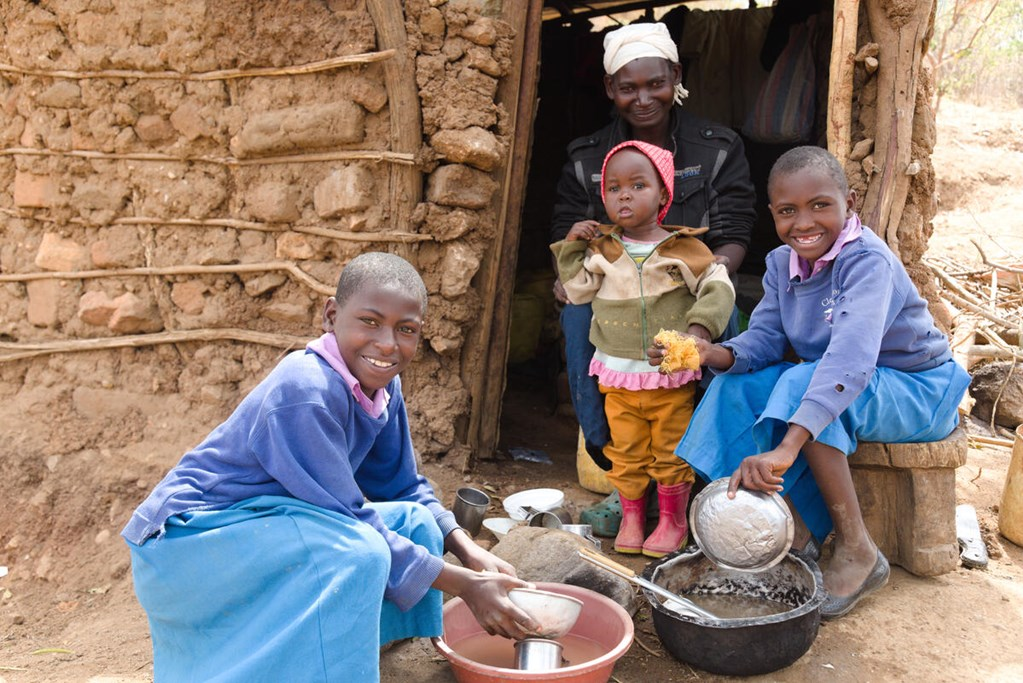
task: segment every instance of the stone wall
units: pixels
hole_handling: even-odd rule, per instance
[[[495,102],[499,79],[509,71],[512,31],[508,24],[480,15],[474,2],[405,1],[409,56],[420,97],[424,144],[413,156],[423,174],[425,197],[407,226],[393,223],[391,164],[403,161],[389,154],[392,122],[382,60],[294,74],[295,67],[377,50],[376,31],[366,0],[296,0],[291,2],[99,0],[36,3],[0,0],[0,226],[0,334],[11,352],[33,344],[176,333],[175,343],[49,355],[0,363],[0,396],[24,400],[25,413],[83,427],[85,436],[17,434],[19,444],[30,449],[70,450],[103,441],[109,446],[146,437],[145,426],[123,431],[90,423],[70,387],[90,391],[90,404],[102,404],[105,396],[132,412],[124,396],[162,396],[200,421],[220,420],[271,367],[290,341],[319,334],[322,305],[345,261],[366,250],[397,251],[419,266],[431,294],[424,344],[405,380],[416,441],[423,453],[438,454],[455,447],[470,404],[462,365],[467,334],[478,321],[484,294],[473,280],[496,228],[498,173],[508,146],[505,111]],[[229,328],[277,335],[278,342],[206,341],[202,335]]]

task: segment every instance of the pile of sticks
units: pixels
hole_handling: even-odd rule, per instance
[[[1008,264],[991,261],[978,243],[971,240],[981,256],[982,265],[963,265],[949,258],[925,258],[924,262],[937,278],[943,299],[953,314],[952,346],[957,355],[965,359],[967,368],[978,360],[1011,360],[1014,364],[1023,360],[1023,264]]]

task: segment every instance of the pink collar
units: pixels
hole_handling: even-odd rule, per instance
[[[827,252],[814,262],[812,266],[804,259],[798,256],[794,250],[790,252],[789,267],[789,276],[790,280],[798,277],[802,280],[806,280],[819,272],[835,259],[845,245],[859,238],[863,230],[859,216],[854,212],[847,220],[832,246]]]
[[[370,415],[375,418],[382,414],[389,400],[389,396],[385,388],[375,391],[372,398],[368,397],[362,390],[359,380],[352,374],[340,353],[334,333],[329,332],[308,343],[306,348],[316,353],[338,372],[349,387],[358,404]]]

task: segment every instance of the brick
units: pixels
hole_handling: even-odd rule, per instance
[[[334,148],[343,145],[361,142],[365,136],[365,111],[357,104],[349,99],[318,104],[294,107],[255,114],[248,119],[240,132],[230,140],[230,147],[233,154],[241,158],[261,155],[295,153],[305,150]]]
[[[59,321],[58,314],[59,310],[60,290],[59,282],[55,280],[34,280],[26,283],[28,299],[27,310],[27,318],[30,324],[39,327],[51,328],[56,326]]]
[[[72,240],[63,238],[55,233],[45,233],[42,239],[34,263],[40,268],[51,271],[74,271],[86,268],[89,263],[89,253],[83,246]]]
[[[452,164],[439,167],[429,178],[427,193],[428,200],[441,205],[473,209],[486,208],[491,202],[493,195],[497,188],[497,183],[487,173],[459,164]]]
[[[494,134],[480,127],[475,126],[462,130],[443,130],[434,135],[431,139],[432,146],[450,162],[466,164],[485,171],[491,171],[496,167],[503,157],[503,147]]]
[[[314,191],[314,206],[318,215],[323,218],[332,218],[368,209],[373,198],[374,179],[369,170],[356,164],[335,170],[317,185]]]
[[[16,171],[14,181],[13,192],[14,202],[16,206],[31,208],[43,208],[53,206],[56,202],[59,191],[57,184],[52,177],[36,175],[23,171]]]

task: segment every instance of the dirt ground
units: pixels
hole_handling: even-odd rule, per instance
[[[134,683],[152,680],[151,653],[145,618],[132,593],[127,551],[117,535],[130,511],[181,453],[205,434],[221,416],[186,414],[171,405],[146,406],[142,424],[109,422],[107,430],[137,429],[143,438],[122,449],[84,448],[77,452],[51,452],[29,464],[17,458],[24,446],[40,441],[27,435],[68,428],[22,419],[48,390],[43,374],[38,393],[22,392],[5,401],[3,511],[0,523],[0,563],[9,573],[0,579],[0,683],[75,681]],[[1023,642],[1023,549],[997,535],[997,510],[1011,450],[993,446],[970,450],[967,464],[957,472],[957,499],[976,508],[991,560],[987,570],[960,569],[940,577],[921,579],[895,567],[889,585],[843,620],[825,624],[810,651],[791,667],[763,678],[770,681],[963,680],[1023,680],[1023,656],[1013,644]],[[945,100],[939,113],[938,147],[935,152],[939,208],[929,253],[961,261],[980,260],[971,240],[976,238],[991,259],[1023,259],[1023,136],[1021,111],[994,112]],[[557,416],[553,399],[527,382],[515,382],[505,412],[501,446],[545,449],[553,458],[552,465],[498,459],[485,462],[470,476],[462,475],[453,459],[428,461],[423,467],[449,503],[455,488],[465,482],[492,487],[501,496],[538,485],[563,488],[573,514],[600,497],[577,486],[575,474],[575,427],[569,419]],[[674,660],[661,649],[646,608],[636,616],[638,642],[617,665],[614,678],[622,683],[645,681],[684,681],[713,678]],[[383,681],[453,682],[449,668],[426,640],[399,645],[383,655]],[[985,434],[982,426],[970,424],[971,433]]]

